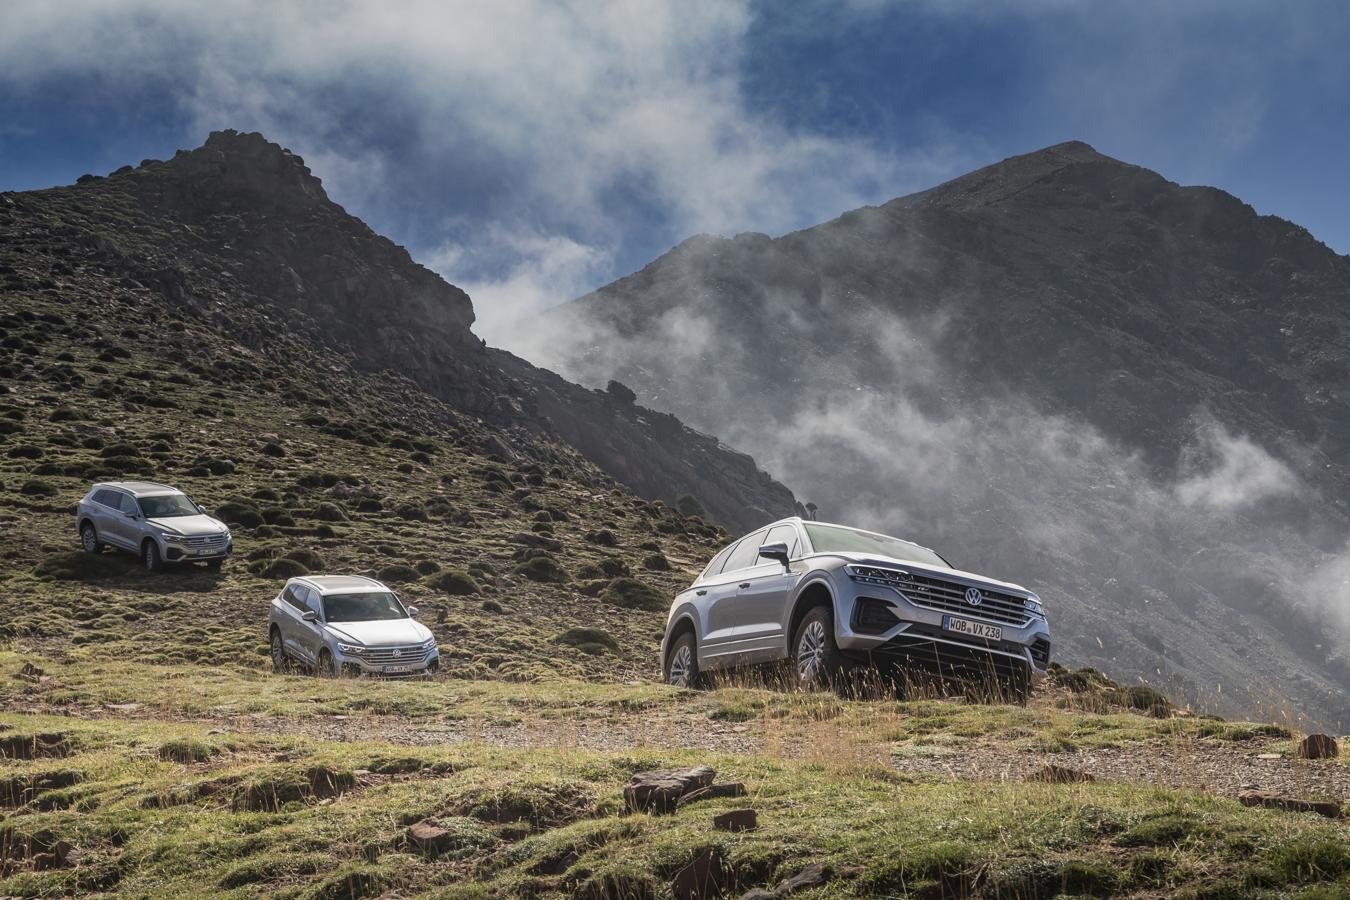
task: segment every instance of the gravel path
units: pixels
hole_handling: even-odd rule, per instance
[[[517,749],[533,747],[582,751],[687,750],[822,761],[838,765],[882,763],[908,774],[1000,781],[1022,781],[1046,765],[1076,769],[1104,781],[1121,781],[1195,790],[1231,796],[1246,790],[1265,790],[1302,798],[1350,802],[1350,767],[1341,760],[1296,760],[1284,755],[1291,742],[1273,738],[1240,742],[1171,740],[1061,753],[1029,752],[995,744],[974,744],[957,749],[846,741],[766,724],[761,720],[739,723],[718,721],[701,714],[654,714],[649,711],[622,718],[539,720],[506,724],[476,721],[423,723],[399,717],[378,715],[287,717],[259,715],[187,719],[227,731],[294,734],[330,741],[351,742],[374,741],[417,746],[470,743]],[[163,713],[133,704],[114,707],[64,709],[76,718],[163,719]],[[12,712],[48,713],[52,710],[0,702],[0,707]]]

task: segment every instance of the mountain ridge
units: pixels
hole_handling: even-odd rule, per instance
[[[654,411],[644,411],[610,394],[583,389],[490,347],[470,331],[474,318],[470,297],[331,201],[302,158],[255,133],[213,132],[201,147],[119,169],[107,177],[84,176],[72,187],[8,195],[42,216],[42,198],[60,196],[80,207],[84,199],[117,207],[115,228],[92,213],[89,228],[69,226],[72,239],[92,242],[128,278],[180,305],[211,311],[226,298],[268,309],[285,321],[337,342],[368,371],[395,369],[462,411],[503,425],[554,434],[577,446],[614,478],[670,505],[687,496],[715,520],[739,529],[767,515],[789,515],[797,507],[790,491],[758,469],[749,457]],[[257,350],[270,340],[270,328],[235,323],[235,338]]]
[[[1218,189],[1182,187],[1147,169],[1111,159],[1077,142],[1006,160],[930,189],[775,238],[752,234],[687,241],[640,270],[554,311],[544,326],[577,337],[570,346],[522,344],[522,351],[586,384],[619,377],[643,399],[744,446],[821,506],[940,547],[944,539],[968,545],[987,570],[1012,566],[1013,580],[1058,582],[1062,646],[1076,660],[1127,673],[1173,672],[1189,697],[1218,682],[1228,691],[1251,681],[1237,656],[1198,663],[1193,644],[1204,640],[1199,617],[1253,617],[1226,639],[1236,648],[1270,636],[1267,684],[1278,684],[1335,720],[1350,721],[1350,708],[1333,698],[1350,670],[1318,628],[1350,629],[1350,615],[1336,601],[1350,533],[1350,363],[1339,336],[1350,333],[1350,259],[1336,254],[1299,226],[1265,215]],[[1150,602],[1168,610],[1154,623]],[[1180,647],[1154,632],[1174,631]]]

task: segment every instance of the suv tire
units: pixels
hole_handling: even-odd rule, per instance
[[[279,629],[274,627],[271,631],[270,638],[270,653],[274,673],[284,673],[289,669],[288,661]]]
[[[165,566],[157,544],[152,540],[148,540],[144,542],[142,549],[142,561],[146,570],[150,572],[161,572]]]
[[[85,553],[92,554],[98,554],[103,552],[105,545],[98,538],[96,529],[92,522],[85,522],[80,529],[81,545]]]
[[[686,631],[677,638],[667,654],[664,674],[667,685],[690,688],[698,687],[702,682],[698,663],[696,646],[693,633]]]
[[[793,640],[791,662],[794,667],[798,684],[804,688],[832,686],[845,669],[845,662],[835,640],[833,611],[830,606],[820,605],[811,609],[799,623]]]
[[[315,669],[316,676],[322,678],[335,678],[338,674],[336,668],[334,659],[331,653],[328,649],[324,648],[320,652],[317,658]]]

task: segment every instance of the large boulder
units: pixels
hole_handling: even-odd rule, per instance
[[[1336,740],[1328,734],[1311,734],[1302,739],[1296,749],[1296,757],[1303,759],[1316,759],[1333,758],[1339,756],[1339,748]]]
[[[1298,812],[1313,812],[1328,818],[1337,819],[1343,817],[1343,811],[1338,803],[1331,801],[1312,801],[1293,798],[1266,791],[1246,791],[1239,795],[1239,802],[1248,807],[1258,807]]]
[[[716,771],[706,765],[668,770],[649,771],[634,774],[624,789],[625,804],[630,811],[659,813],[673,811],[683,796],[711,785]]]

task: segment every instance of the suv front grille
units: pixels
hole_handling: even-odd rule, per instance
[[[213,535],[207,535],[187,537],[184,541],[185,544],[192,547],[200,547],[221,546],[225,544],[227,539],[225,534],[215,534]]]
[[[420,645],[408,645],[395,647],[380,647],[368,648],[361,658],[371,663],[381,665],[414,665],[424,663],[430,653],[430,648],[425,649]]]
[[[965,594],[969,585],[911,573],[909,579],[895,585],[909,600],[919,606],[959,615],[966,618],[979,619],[1023,627],[1033,618],[1026,610],[1026,601],[1022,597],[983,587],[978,588],[982,596],[982,602],[977,606],[966,603]]]

